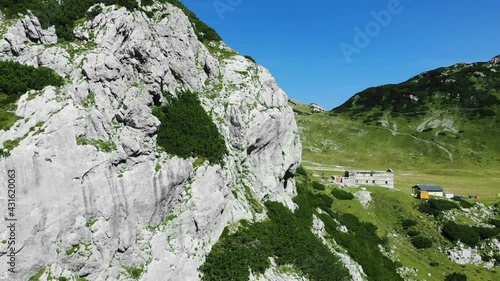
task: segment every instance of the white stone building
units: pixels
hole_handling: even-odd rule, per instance
[[[345,176],[333,176],[334,181],[339,184],[350,187],[354,187],[362,185],[367,185],[380,186],[388,188],[394,188],[394,174],[392,169],[388,169],[387,171],[345,171]]]

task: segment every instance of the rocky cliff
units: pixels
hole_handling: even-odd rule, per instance
[[[26,65],[49,67],[65,78],[66,83],[60,87],[49,86],[40,91],[29,91],[19,99],[15,110],[18,120],[8,131],[0,131],[0,144],[11,141],[19,144],[9,151],[9,156],[0,159],[0,203],[2,214],[7,217],[7,185],[10,169],[15,171],[16,197],[16,274],[8,273],[7,241],[11,234],[7,221],[2,221],[0,228],[0,280],[27,280],[31,275],[46,281],[64,276],[69,280],[166,280],[199,280],[198,269],[225,227],[242,219],[257,220],[266,215],[255,207],[263,200],[278,200],[293,208],[290,197],[296,193],[293,175],[301,157],[301,146],[292,110],[287,104],[287,97],[267,70],[235,52],[221,42],[203,43],[199,41],[187,16],[179,9],[169,4],[155,4],[149,8],[149,17],[142,11],[132,11],[114,6],[102,6],[102,12],[91,20],[81,21],[75,30],[77,40],[73,42],[58,42],[54,27],[43,29],[35,16],[29,14],[14,21],[3,21],[0,31],[0,60],[14,60]],[[160,121],[151,114],[151,106],[166,103],[163,92],[176,93],[184,89],[197,92],[203,107],[211,116],[225,140],[228,152],[221,165],[181,158],[162,152],[156,144],[156,136]]]

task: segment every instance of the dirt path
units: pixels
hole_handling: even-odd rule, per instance
[[[370,127],[377,128],[382,128],[387,130],[391,132],[394,136],[399,135],[403,135],[408,136],[416,140],[431,144],[436,146],[440,149],[447,153],[451,163],[452,161],[453,163],[454,159],[453,154],[447,149],[443,146],[435,142],[419,138],[409,133],[401,133],[396,130],[391,129],[388,127],[382,127],[370,125]]]

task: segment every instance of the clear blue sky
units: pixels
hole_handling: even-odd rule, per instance
[[[250,55],[260,64],[268,68],[289,97],[305,103],[317,103],[328,109],[339,105],[356,93],[372,86],[402,82],[419,73],[442,66],[446,66],[459,62],[487,61],[500,53],[500,0],[306,0],[182,0],[184,4],[221,35],[223,41],[241,54]],[[345,53],[352,52],[348,63]],[[371,11],[379,15],[378,22]],[[356,28],[365,34],[360,36]]]

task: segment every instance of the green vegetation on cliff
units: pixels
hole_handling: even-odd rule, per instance
[[[15,111],[15,104],[21,95],[30,90],[42,90],[44,87],[49,85],[58,86],[62,85],[64,81],[62,77],[61,77],[51,69],[44,67],[37,68],[10,61],[0,61],[0,130],[7,130],[14,124],[17,118],[13,111]]]
[[[313,182],[306,176],[298,176],[297,190],[299,194],[292,200],[298,205],[298,209],[292,212],[279,203],[269,201],[265,203],[269,219],[252,224],[244,223],[236,233],[230,234],[225,230],[221,238],[214,246],[205,263],[200,269],[204,280],[248,280],[249,268],[256,273],[263,273],[270,265],[269,258],[274,258],[278,266],[291,265],[310,280],[344,280],[349,277],[346,268],[342,266],[338,257],[330,252],[327,246],[323,244],[319,238],[312,233],[313,215],[319,218],[325,223],[326,236],[327,240],[333,239],[346,250],[351,257],[362,266],[369,280],[403,280],[396,272],[397,265],[380,252],[379,245],[386,245],[386,240],[377,236],[377,228],[374,224],[362,221],[350,214],[336,212],[332,204],[334,200],[322,191],[314,191]],[[339,222],[350,230],[346,233],[339,230]]]
[[[227,151],[224,140],[218,129],[201,105],[197,97],[194,93],[187,91],[179,93],[176,98],[167,94],[168,103],[167,106],[153,107],[153,113],[161,122],[158,133],[157,140],[158,145],[165,149],[166,152],[185,158],[192,157],[202,157],[207,159],[213,163],[220,163]]]
[[[306,276],[311,280],[345,280],[345,277],[349,276],[347,271],[341,264],[338,257],[334,256],[311,231],[313,217],[316,207],[324,205],[323,200],[303,188],[300,191],[298,196],[294,200],[300,207],[293,213],[282,204],[269,201],[265,203],[268,212],[269,220],[252,224],[243,222],[243,226],[234,234],[227,234],[229,230],[225,230],[223,235],[213,248],[200,270],[203,274],[203,280],[249,280],[249,268],[255,273],[263,273],[270,265],[269,258],[274,258],[277,266],[293,265],[301,274]]]

